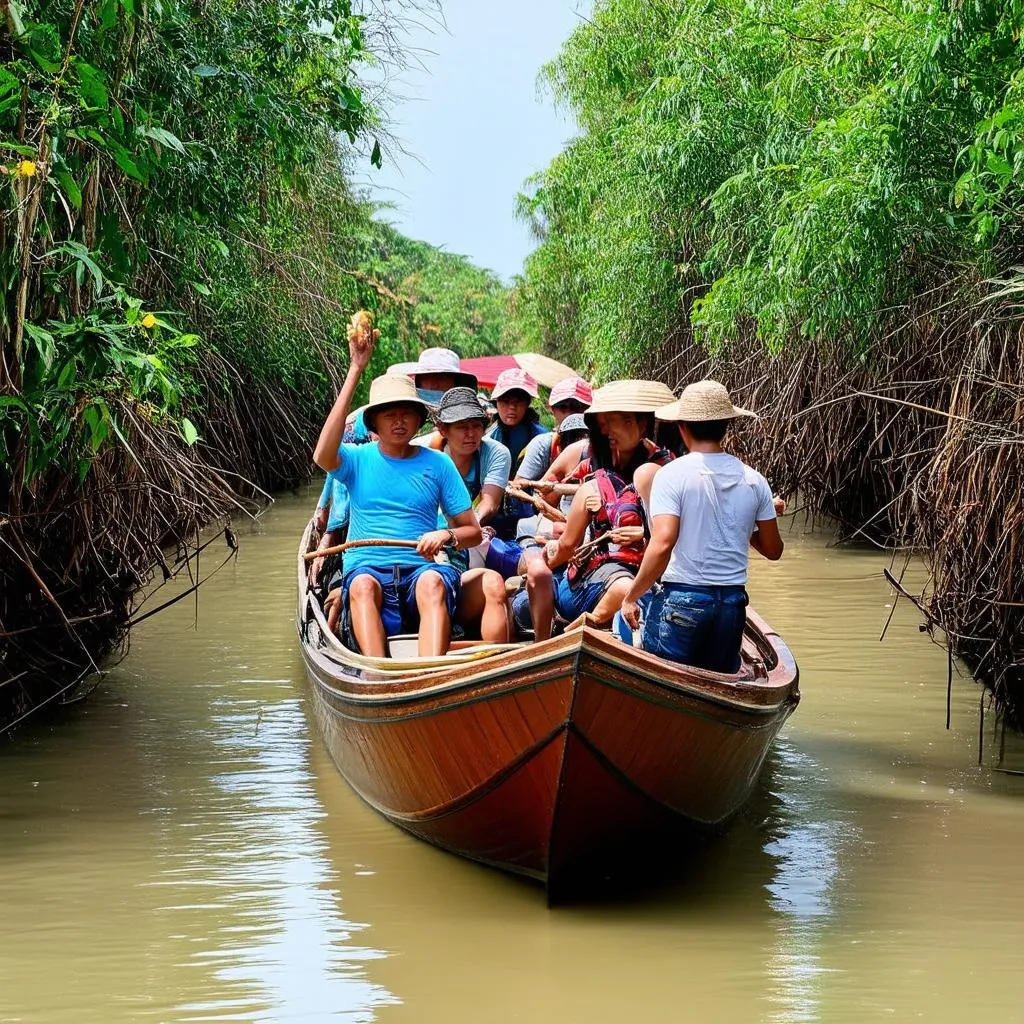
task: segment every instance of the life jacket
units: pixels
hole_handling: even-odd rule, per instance
[[[659,466],[663,466],[674,460],[674,454],[667,449],[655,446],[650,440],[644,439],[644,446],[646,450],[646,454],[642,461],[635,462],[634,470],[641,465],[652,463]],[[594,475],[595,471],[593,467],[591,458],[587,457],[580,462],[571,473],[567,475],[566,482],[582,482]]]
[[[641,545],[619,546],[608,544],[597,547],[582,565],[570,564],[567,574],[570,585],[583,581],[602,564],[613,561],[636,570],[642,561],[647,537],[647,525],[640,497],[634,485],[628,484],[616,473],[599,469],[593,476],[592,481],[597,487],[601,505],[598,511],[592,515],[590,529],[592,541],[617,528],[643,526],[645,531],[645,542]]]

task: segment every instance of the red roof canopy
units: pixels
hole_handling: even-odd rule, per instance
[[[512,355],[494,355],[460,360],[462,371],[474,374],[478,380],[479,388],[493,389],[499,375],[505,370],[518,368],[518,364]]]

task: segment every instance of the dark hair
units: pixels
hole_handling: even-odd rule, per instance
[[[601,469],[614,469],[627,483],[632,481],[635,470],[648,461],[648,454],[643,444],[638,445],[627,465],[615,468],[613,464],[611,446],[606,436],[602,434],[598,426],[596,414],[584,414],[588,427],[589,445],[589,456],[591,472]],[[654,412],[632,412],[640,428],[641,438],[655,439],[657,424]]]
[[[579,429],[578,430],[564,431],[558,433],[560,447],[562,451],[579,441],[587,439],[589,435],[588,429]]]
[[[719,443],[723,440],[731,422],[730,418],[722,420],[716,420],[685,422],[685,426],[694,439],[698,441]]]
[[[589,406],[575,398],[569,397],[551,405],[551,409],[569,408],[570,414],[577,413],[585,413]]]

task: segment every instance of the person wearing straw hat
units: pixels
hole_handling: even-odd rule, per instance
[[[673,459],[673,454],[652,441],[658,432],[655,411],[673,397],[670,389],[657,381],[617,380],[598,389],[586,415],[590,453],[586,469],[588,479],[574,496],[563,534],[545,548],[544,566],[554,574],[554,602],[558,615],[569,622],[588,612],[597,625],[609,625],[640,563],[646,534],[642,504],[633,477],[645,466],[658,467]],[[577,566],[576,552],[589,532],[591,539],[587,554]],[[532,564],[528,568],[527,579],[543,570]]]
[[[367,427],[379,436],[375,443],[358,446],[342,444],[347,414],[361,377],[371,359],[378,332],[371,329],[367,317],[357,314],[349,328],[350,366],[342,388],[320,434],[314,453],[315,463],[347,486],[350,497],[349,542],[372,539],[417,541],[416,548],[380,546],[349,549],[342,572],[331,590],[338,591],[334,604],[350,624],[352,639],[363,655],[385,657],[388,636],[419,626],[418,654],[432,657],[447,651],[459,588],[459,572],[453,566],[432,561],[446,547],[471,547],[481,542],[481,532],[466,488],[451,458],[410,442],[429,415],[410,378],[388,375],[374,379],[363,415]],[[439,507],[452,523],[447,529],[436,528]]]
[[[564,446],[573,442],[565,440],[561,426],[566,417],[581,417],[591,404],[593,396],[591,385],[582,378],[574,376],[560,382],[551,390],[548,403],[555,420],[556,431],[538,435],[529,442],[524,452],[517,474],[517,481],[526,480],[536,481],[542,479]]]
[[[506,448],[495,440],[483,436],[489,422],[489,415],[479,401],[473,387],[454,387],[443,395],[433,418],[442,439],[443,450],[456,466],[474,504],[478,522],[486,524],[501,507],[511,468],[511,457]],[[480,566],[471,567],[468,550],[452,555],[452,563],[462,571],[460,597],[456,617],[458,624],[470,628],[479,627],[480,639],[505,644],[510,641],[511,625],[504,578],[495,570]],[[444,528],[446,520],[442,517],[438,524]]]
[[[634,632],[640,628],[640,601],[660,578],[662,586],[649,600],[640,638],[643,649],[668,660],[724,673],[734,673],[740,668],[740,648],[746,619],[748,555],[751,546],[768,560],[778,560],[783,552],[772,491],[764,477],[724,450],[721,443],[734,420],[755,415],[734,405],[725,386],[711,379],[687,385],[679,399],[658,410],[659,419],[676,424],[689,453],[659,471],[653,481],[650,503],[652,535],[640,567],[622,601],[622,618]]]

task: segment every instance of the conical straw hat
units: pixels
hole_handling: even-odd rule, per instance
[[[749,417],[756,418],[756,414],[750,411],[733,405],[729,392],[722,383],[712,380],[703,380],[686,386],[679,399],[658,409],[655,415],[663,421],[692,422],[720,421],[741,417]]]
[[[599,413],[616,412],[654,412],[674,400],[673,392],[662,382],[643,380],[616,380],[602,386],[593,393],[593,401],[586,413],[589,416]]]

